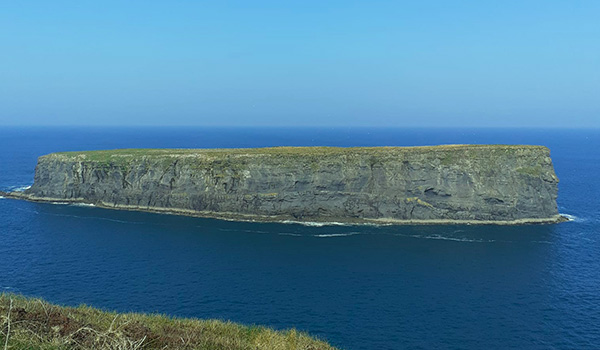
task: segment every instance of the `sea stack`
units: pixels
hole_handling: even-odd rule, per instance
[[[421,147],[369,147],[347,148],[325,147],[286,147],[243,149],[138,149],[53,153],[39,158],[33,186],[21,194],[11,194],[21,198],[38,201],[82,202],[110,208],[151,211],[239,220],[262,221],[301,221],[410,224],[430,223],[434,224],[471,223],[494,224],[549,223],[562,221],[556,205],[558,179],[554,171],[548,148],[541,146],[509,145],[444,145]]]

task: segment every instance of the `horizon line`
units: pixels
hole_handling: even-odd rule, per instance
[[[149,124],[137,125],[133,124],[119,125],[112,124],[104,125],[64,124],[55,125],[51,124],[11,124],[1,125],[0,123],[0,128],[25,128],[29,127],[34,128],[126,128],[218,128],[241,129],[264,129],[271,128],[292,129],[296,128],[313,129],[350,129],[354,128],[369,129],[387,129],[391,128],[396,129],[563,129],[568,130],[591,129],[600,129],[600,126],[505,126],[481,126],[477,125],[471,126],[425,126],[413,125],[409,126],[393,125],[296,125],[200,125],[196,124],[168,125],[159,125]]]

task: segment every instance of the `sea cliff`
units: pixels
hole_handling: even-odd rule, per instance
[[[561,221],[556,204],[558,179],[555,174],[548,147],[539,146],[505,145],[445,145],[422,147],[371,147],[349,148],[319,147],[286,147],[243,149],[138,149],[53,153],[39,158],[33,186],[22,194],[14,193],[9,196],[40,201],[85,202],[102,207],[163,212],[240,220],[273,221],[332,221],[362,223],[488,223],[495,224],[548,223]]]

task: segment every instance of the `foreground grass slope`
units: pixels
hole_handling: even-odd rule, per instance
[[[103,311],[86,306],[72,307],[55,306],[39,299],[27,298],[11,294],[0,294],[0,349],[233,349],[246,349],[250,350],[275,349],[298,350],[302,349],[323,350],[336,348],[295,330],[277,331],[264,327],[244,326],[233,323],[214,320],[180,319],[157,315],[149,315],[129,313],[123,314]]]

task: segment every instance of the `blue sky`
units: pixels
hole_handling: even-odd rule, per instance
[[[600,1],[485,1],[260,1],[55,1],[4,1],[0,6],[0,125],[204,125],[241,126],[502,126],[600,127]]]

